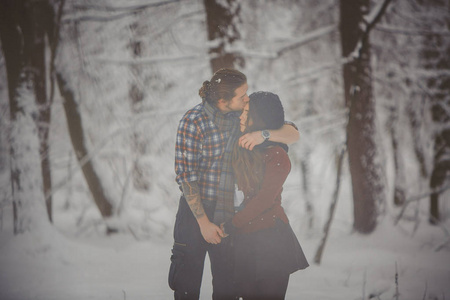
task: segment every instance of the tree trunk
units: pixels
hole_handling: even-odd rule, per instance
[[[342,166],[346,150],[342,149],[340,153],[336,153],[335,155],[337,163],[336,178],[335,190],[334,191],[332,201],[330,205],[328,219],[325,225],[324,230],[324,234],[315,256],[314,261],[316,264],[320,264],[321,260],[329,233],[330,232],[331,224],[333,220],[337,204],[341,182]]]
[[[434,145],[433,164],[429,184],[430,190],[435,191],[443,188],[445,183],[450,181],[450,79],[450,59],[449,54],[450,48],[450,44],[447,37],[436,34],[430,34],[424,37],[422,56],[424,68],[431,71],[432,76],[426,78],[427,91],[424,96],[432,103],[431,108],[432,118],[435,125]],[[430,197],[430,213],[429,220],[431,224],[435,224],[442,220],[439,210],[439,201],[440,193],[434,191]],[[450,1],[437,1],[421,4],[426,12],[435,12],[448,10],[450,6]],[[448,13],[446,14],[435,14],[438,16],[430,21],[446,28],[450,28],[450,18]]]
[[[423,142],[423,138],[421,138],[421,132],[422,132],[421,128],[423,121],[423,112],[422,107],[417,107],[416,103],[410,103],[407,108],[407,113],[410,125],[413,138],[414,152],[418,162],[420,170],[420,174],[424,179],[429,177],[429,167],[427,167],[426,150],[426,143]]]
[[[140,134],[133,133],[132,137],[131,150],[133,154],[133,165],[131,173],[132,182],[135,189],[146,192],[151,187],[150,180],[146,172],[146,168],[140,163],[139,158],[145,155],[145,142]],[[142,111],[142,106],[145,96],[143,87],[146,85],[143,82],[143,67],[139,64],[130,64],[130,70],[133,79],[130,85],[128,95],[129,95],[131,111],[135,115]],[[145,35],[149,33],[141,28],[140,22],[137,21],[130,26],[132,37],[129,43],[128,47],[131,51],[131,58],[137,60],[143,57],[142,56]],[[122,189],[126,189],[125,185]]]
[[[226,47],[230,45],[241,38],[237,26],[237,22],[239,21],[240,5],[238,0],[227,0],[223,1],[217,0],[204,0],[208,33],[208,39],[211,44],[210,52],[211,57],[210,61],[213,73],[222,68],[234,68],[236,64],[240,67],[244,67],[245,63],[243,57],[236,53],[227,52]]]
[[[382,200],[383,190],[381,179],[375,136],[376,132],[375,103],[372,88],[372,74],[370,62],[370,47],[368,35],[364,36],[361,25],[364,23],[363,18],[369,11],[369,0],[362,0],[357,2],[340,0],[340,27],[343,56],[347,57],[355,51],[359,51],[357,57],[344,65],[343,69],[346,106],[349,106],[349,119],[347,127],[347,143],[352,184],[354,209],[354,229],[361,233],[371,233],[375,228],[377,223],[378,209],[378,203]]]
[[[2,1],[0,9],[0,37],[7,70],[11,128],[10,157],[11,181],[14,221],[14,233],[17,234],[34,229],[48,219],[45,215],[45,191],[51,188],[51,181],[43,182],[44,173],[50,177],[50,167],[48,159],[42,160],[43,155],[48,157],[48,153],[41,151],[48,149],[48,123],[44,124],[49,119],[46,118],[49,108],[44,105],[47,101],[46,94],[45,49],[45,27],[43,23],[43,14],[49,7],[47,1]]]
[[[393,151],[394,166],[395,170],[394,185],[394,197],[393,202],[395,206],[400,206],[404,205],[406,200],[405,177],[405,170],[404,165],[402,159],[401,151],[399,148],[399,143],[398,122],[399,117],[398,114],[398,107],[395,107],[389,117],[390,119],[390,126],[391,140]]]
[[[89,156],[89,152],[86,147],[85,142],[81,116],[78,105],[74,93],[68,85],[66,80],[60,72],[56,74],[57,81],[61,94],[64,99],[63,103],[66,115],[70,138],[78,161],[79,162],[90,191],[99,210],[103,218],[107,218],[113,216],[113,207],[105,192],[102,182],[95,170]],[[108,227],[106,232],[111,233],[116,230]]]
[[[450,128],[441,132],[437,133],[435,143],[435,149],[433,170],[431,175],[430,182],[430,190],[435,191],[443,187],[446,180],[449,180],[450,168],[450,160],[449,156],[450,152]],[[429,221],[431,224],[435,224],[442,220],[439,211],[439,200],[440,192],[433,192],[430,197],[430,216]],[[450,114],[447,117],[447,123],[450,122]]]
[[[39,112],[38,117],[38,126],[40,146],[39,148],[40,152],[42,173],[44,194],[46,198],[46,203],[47,211],[50,222],[52,222],[52,200],[51,193],[52,187],[49,151],[49,133],[51,118],[51,105],[47,90],[47,78],[46,55],[46,49],[48,49],[48,45],[46,45],[46,35],[49,36],[52,32],[54,17],[53,10],[47,1],[35,1],[30,5],[33,10],[31,17],[32,27],[34,34],[32,52],[30,53],[31,59],[31,65],[35,72],[34,88]]]
[[[310,187],[309,179],[311,175],[309,171],[308,159],[310,159],[309,154],[309,150],[306,155],[302,158],[300,162],[300,166],[302,173],[302,178],[301,185],[303,189],[303,193],[305,196],[305,208],[307,215],[306,213],[308,220],[307,222],[308,226],[308,230],[313,230],[314,226],[314,206],[312,201],[311,200],[309,187]]]

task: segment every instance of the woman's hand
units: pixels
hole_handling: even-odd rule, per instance
[[[222,223],[220,226],[221,231],[222,229],[223,235],[222,237],[224,238],[229,236],[230,235],[225,232],[224,224],[226,223]]]
[[[255,131],[253,132],[247,133],[240,137],[239,140],[239,146],[240,146],[251,151],[255,146],[260,144],[264,142],[264,139],[261,133],[261,131]]]

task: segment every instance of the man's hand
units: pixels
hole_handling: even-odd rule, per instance
[[[198,223],[200,227],[201,233],[206,242],[210,243],[211,244],[219,244],[221,241],[222,237],[226,237],[225,236],[224,232],[220,229],[220,227],[209,221],[205,214],[204,218],[197,219]]]
[[[251,151],[255,146],[260,144],[264,142],[264,139],[261,134],[261,131],[253,131],[255,132],[251,132],[244,135],[239,138],[239,146],[240,146]]]

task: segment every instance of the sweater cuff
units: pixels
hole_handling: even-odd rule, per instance
[[[233,225],[231,220],[226,222],[225,222],[223,226],[224,228],[225,234],[229,234],[231,235],[236,233],[237,229],[237,227]]]

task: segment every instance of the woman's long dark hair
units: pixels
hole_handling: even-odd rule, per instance
[[[240,190],[253,193],[260,189],[264,175],[264,159],[262,151],[263,147],[256,147],[251,151],[241,147],[236,143],[234,146],[232,158],[232,167]],[[284,123],[284,112],[279,99],[277,95],[270,93],[265,93],[258,92],[250,95],[249,107],[246,130],[241,134],[266,129],[279,129]],[[275,120],[263,116],[268,116],[267,112],[271,115],[277,115],[282,117]],[[252,125],[248,126],[248,121],[252,120]],[[267,105],[276,102],[275,105]],[[257,100],[261,102],[256,103]]]
[[[232,157],[232,165],[233,169],[239,189],[243,191],[249,191],[253,188],[260,189],[264,173],[264,166],[263,155],[260,148],[255,148],[251,151],[241,147],[237,142],[234,146]],[[252,126],[247,126],[246,130],[242,134],[258,130],[262,130],[263,126],[257,126],[257,123],[261,123],[256,113],[251,110],[251,101],[250,103],[247,121],[251,118],[253,122]]]

